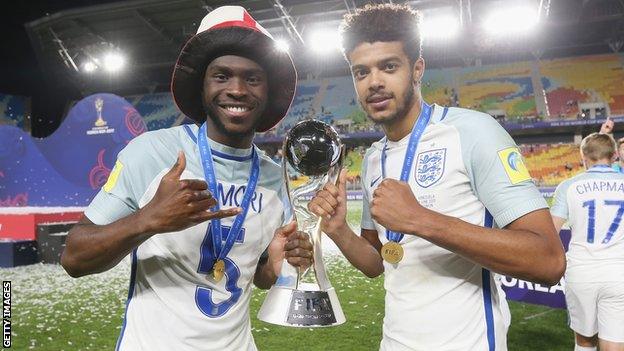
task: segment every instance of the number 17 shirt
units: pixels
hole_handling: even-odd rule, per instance
[[[572,233],[569,248],[567,254],[567,268],[565,278],[567,282],[595,282],[624,281],[624,226],[621,222],[624,211],[624,176],[606,165],[596,165],[588,170],[563,182],[557,187],[551,211],[552,215],[568,220]]]

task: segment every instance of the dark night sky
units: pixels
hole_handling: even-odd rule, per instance
[[[43,73],[40,68],[24,26],[26,23],[63,10],[115,2],[120,0],[20,0],[12,1],[4,0],[0,15],[0,32],[2,36],[2,47],[0,51],[0,93],[26,96],[31,98],[31,119],[33,136],[44,137],[53,132],[59,125],[68,102],[79,99],[81,93],[66,83],[62,89],[42,77]],[[614,20],[597,22],[586,28],[574,25],[565,27],[559,26],[551,33],[558,34],[564,44],[566,36],[579,39],[574,41],[579,48],[574,52],[567,53],[561,52],[556,55],[568,55],[591,54],[590,50],[605,52],[609,52],[604,40],[613,30]],[[624,0],[602,0],[598,1],[576,0],[553,1],[554,8],[550,17],[575,17],[577,12],[590,13],[602,18],[614,12],[621,13]],[[604,44],[598,48],[587,46],[592,41]],[[588,4],[585,9],[580,8],[581,4]],[[601,35],[589,36],[593,31]],[[478,6],[473,13],[478,13]],[[619,25],[624,28],[623,21]]]
[[[0,52],[0,93],[32,97],[32,127],[34,136],[45,136],[52,132],[60,122],[64,107],[68,101],[78,97],[78,91],[60,90],[45,83],[34,52],[24,27],[24,23],[67,9],[94,5],[115,1],[72,0],[21,0],[17,1],[5,1],[0,16],[0,30],[3,46]]]

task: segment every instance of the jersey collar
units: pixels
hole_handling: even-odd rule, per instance
[[[593,166],[586,171],[589,173],[616,173],[616,170],[612,169],[610,165],[603,164],[599,164]]]
[[[252,156],[252,147],[243,149],[235,148],[219,143],[209,138],[208,139],[213,156],[219,157],[225,159],[237,161],[244,161],[251,160]],[[197,134],[199,131],[199,127],[196,125],[184,125],[184,128],[189,137],[190,137],[196,145],[197,142]]]

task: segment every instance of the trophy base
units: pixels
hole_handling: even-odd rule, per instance
[[[342,310],[336,293],[333,287],[325,291],[319,289],[318,285],[305,283],[301,283],[298,290],[275,286],[271,287],[263,304],[258,313],[258,318],[263,321],[273,324],[292,327],[323,327],[339,325],[344,323],[346,319]]]

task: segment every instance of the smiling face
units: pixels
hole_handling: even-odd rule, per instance
[[[204,78],[202,97],[205,110],[208,116],[207,122],[210,138],[223,144],[235,147],[250,147],[255,131],[266,108],[268,97],[268,86],[266,73],[262,67],[254,61],[240,56],[226,55],[214,59],[207,67]]]

